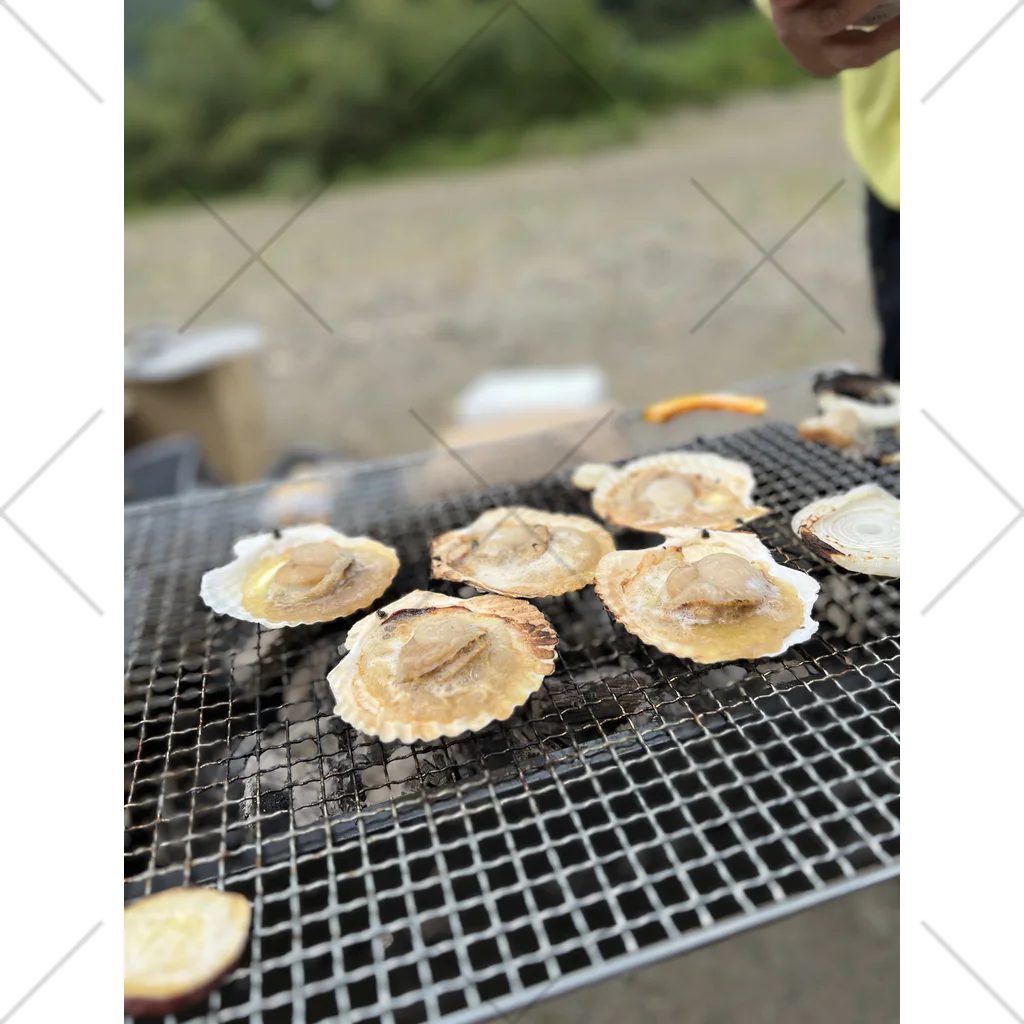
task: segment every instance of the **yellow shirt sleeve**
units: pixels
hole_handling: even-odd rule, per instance
[[[900,208],[900,55],[897,51],[868,68],[845,71],[838,76],[840,82],[845,141],[852,157],[860,168],[872,190],[883,203],[893,209]],[[767,16],[771,15],[771,0],[754,0],[756,7]]]
[[[846,71],[840,74],[845,139],[852,156],[862,170],[872,190],[885,205],[898,210],[900,205],[900,53],[896,51],[870,67]]]

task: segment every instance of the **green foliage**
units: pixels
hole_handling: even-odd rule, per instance
[[[602,9],[615,15],[626,26],[636,38],[643,40],[661,40],[684,31],[689,31],[703,24],[749,9],[749,0],[601,0]]]
[[[301,22],[306,23],[316,20],[332,4],[319,4],[312,0],[214,0],[219,10],[238,26],[248,41],[259,45],[281,31],[282,26],[295,25]]]
[[[638,51],[636,63],[637,76],[633,88],[633,96],[647,107],[659,107],[674,103],[709,103],[736,91],[775,88],[805,81],[807,77],[775,38],[765,19],[758,14],[719,20],[708,25],[685,41],[646,45]]]
[[[539,9],[538,27],[513,6],[480,31],[500,8],[495,0],[339,0],[317,11],[305,0],[192,0],[181,16],[150,34],[143,68],[127,80],[125,102],[126,200],[133,204],[167,200],[187,186],[208,195],[254,188],[302,190],[349,174],[419,165],[438,166],[488,162],[531,150],[573,152],[629,137],[637,128],[640,112],[685,102],[708,102],[742,88],[780,85],[801,77],[760,16],[748,13],[712,23],[672,42],[642,43],[588,0],[561,0]]]

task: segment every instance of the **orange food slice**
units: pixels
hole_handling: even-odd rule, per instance
[[[662,423],[688,412],[714,410],[735,412],[748,415],[763,415],[767,407],[766,400],[755,397],[748,397],[725,394],[691,394],[670,399],[651,405],[645,410],[644,419],[652,423]]]

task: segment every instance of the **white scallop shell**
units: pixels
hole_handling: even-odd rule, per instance
[[[820,584],[809,574],[776,562],[771,552],[758,537],[751,533],[739,532],[704,531],[692,529],[666,531],[667,543],[675,543],[685,547],[687,561],[695,561],[709,554],[722,552],[738,554],[752,562],[767,566],[766,572],[768,576],[791,585],[805,606],[805,617],[801,626],[787,637],[782,648],[778,651],[766,656],[775,656],[797,643],[805,641],[816,633],[819,624],[811,617],[820,589]],[[706,538],[702,535],[706,532],[711,535]]]
[[[256,617],[243,606],[242,584],[251,569],[261,560],[300,544],[333,541],[349,552],[371,552],[378,558],[385,555],[390,564],[390,575],[380,592],[382,593],[397,573],[399,566],[397,553],[392,549],[369,537],[349,537],[324,524],[305,524],[282,529],[277,533],[263,533],[240,538],[233,547],[234,560],[223,566],[210,570],[203,575],[200,588],[200,595],[205,604],[218,614],[228,615],[240,620],[258,623],[268,629],[275,629],[302,624],[310,624],[321,620],[315,617],[299,622],[277,622]]]
[[[592,491],[607,477],[620,471],[615,467],[609,464],[589,463],[583,463],[572,474],[571,481],[574,486],[583,490]]]
[[[769,510],[754,505],[753,498],[756,482],[750,467],[744,462],[705,452],[664,452],[635,459],[620,467],[586,464],[578,468],[572,479],[575,486],[593,491],[591,501],[595,513],[603,519],[648,532],[664,533],[669,524],[656,527],[610,518],[609,507],[612,491],[627,478],[657,467],[664,467],[684,475],[697,475],[719,483],[734,493],[746,508],[744,522],[765,515]]]
[[[297,475],[273,487],[265,496],[262,507],[263,522],[268,525],[282,527],[306,523],[324,523],[330,518],[334,499],[333,489],[327,479],[310,474]]]
[[[530,598],[559,595],[580,589],[592,583],[598,559],[616,547],[613,538],[601,525],[589,517],[548,512],[523,506],[509,506],[487,510],[467,526],[436,536],[431,544],[432,574],[435,578],[468,583],[481,590],[509,597]],[[452,552],[469,541],[488,540],[506,523],[547,527],[551,532],[550,545],[539,557],[524,560],[513,552],[501,551],[501,562],[482,561],[472,553],[449,562]],[[580,545],[580,536],[590,538],[593,546]]]
[[[818,397],[819,409],[824,413],[845,409],[854,413],[862,427],[873,430],[889,429],[897,427],[900,421],[900,388],[898,384],[887,383],[882,386],[882,390],[890,400],[888,404],[882,405],[869,403],[847,396],[824,390]]]
[[[489,594],[467,599],[459,599],[423,591],[414,591],[363,618],[353,625],[345,641],[347,653],[326,677],[336,701],[335,714],[364,734],[378,737],[383,743],[398,740],[404,743],[456,736],[481,729],[496,720],[507,718],[542,686],[545,677],[554,671],[557,636],[547,619],[535,606],[524,600]],[[404,609],[452,608],[463,607],[490,628],[515,635],[517,671],[510,674],[491,674],[488,701],[476,714],[461,713],[441,720],[397,717],[393,707],[380,700],[372,701],[373,711],[357,698],[357,690],[365,685],[360,669],[360,661],[365,647],[376,641],[392,615]],[[375,666],[391,672],[388,667],[401,648],[396,647],[379,653]]]
[[[416,590],[404,595],[392,602],[361,618],[350,627],[344,645],[349,652],[382,622],[396,611],[407,608],[448,607],[463,604],[465,599],[422,590]]]
[[[711,531],[689,528],[665,530],[666,541],[654,548],[613,552],[603,558],[598,568],[596,586],[597,593],[610,612],[625,628],[648,644],[675,656],[694,658],[685,637],[686,628],[683,624],[674,643],[667,644],[646,626],[642,615],[638,615],[626,604],[621,585],[615,585],[630,576],[646,554],[653,550],[674,548],[679,550],[687,562],[694,562],[708,555],[722,553],[734,554],[760,566],[768,577],[793,588],[804,607],[804,618],[800,625],[785,637],[777,649],[759,652],[757,658],[778,656],[794,645],[805,641],[816,633],[818,626],[812,615],[820,589],[819,583],[810,575],[776,562],[768,548],[753,534],[742,532]]]
[[[793,532],[818,556],[850,571],[881,576],[900,577],[900,500],[876,484],[866,484],[843,493],[816,500],[797,512],[791,522]]]

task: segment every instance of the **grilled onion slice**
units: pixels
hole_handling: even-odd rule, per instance
[[[880,576],[900,577],[900,501],[891,494],[875,484],[866,484],[840,494],[817,500],[799,511],[792,520],[792,529],[816,555],[850,571]]]

